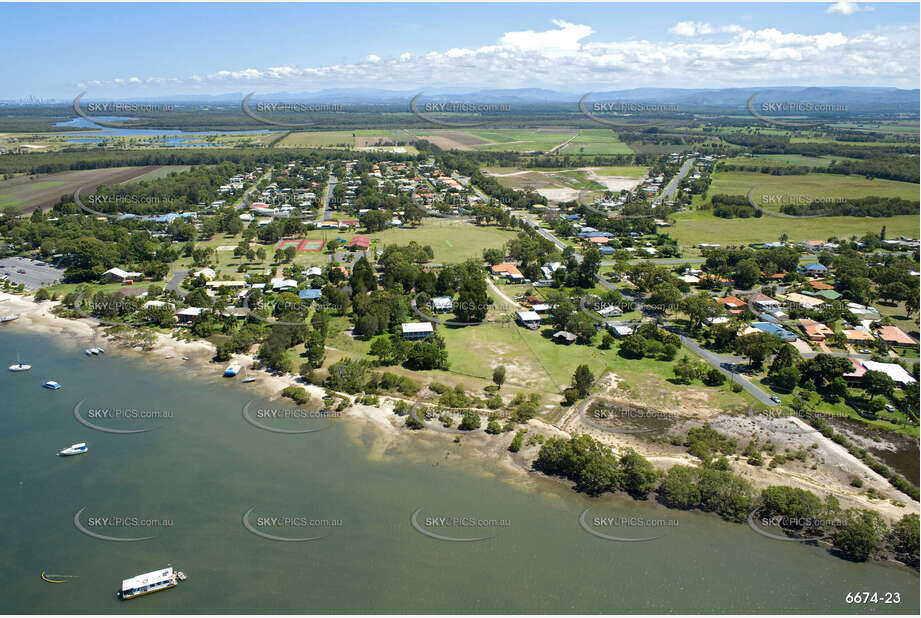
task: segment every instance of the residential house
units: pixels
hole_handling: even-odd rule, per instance
[[[878,330],[878,336],[890,346],[905,347],[915,347],[919,344],[912,337],[896,326],[881,326]]]
[[[115,267],[117,268],[112,268],[103,273],[103,276],[106,281],[110,283],[123,283],[126,281],[131,281],[142,278],[143,274],[139,272],[128,271]]]
[[[402,335],[404,339],[417,340],[426,338],[434,333],[434,328],[431,322],[413,322],[409,323],[401,323]]]
[[[747,335],[753,329],[780,337],[784,341],[792,341],[797,338],[795,334],[776,324],[769,322],[751,322],[751,328],[742,333]]]
[[[552,338],[555,343],[563,344],[568,345],[574,343],[578,337],[576,335],[567,331],[558,331],[553,334]]]
[[[539,326],[541,318],[537,312],[533,311],[521,311],[516,313],[516,318],[520,325],[533,330],[536,330]]]
[[[822,323],[809,319],[800,319],[799,322],[808,339],[815,342],[822,342],[826,340],[826,338],[833,335],[834,331]]]
[[[443,297],[432,298],[431,301],[432,308],[435,312],[439,312],[444,313],[453,311],[453,302],[450,296],[445,296]]]

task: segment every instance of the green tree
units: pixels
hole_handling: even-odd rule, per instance
[[[504,384],[506,376],[506,367],[501,365],[494,368],[492,378],[494,383],[500,388]]]
[[[880,514],[867,510],[859,510],[849,509],[846,513],[846,520],[843,526],[839,527],[833,538],[834,548],[847,558],[856,561],[866,561],[872,554],[880,549],[887,532],[885,521]]]
[[[594,381],[594,376],[587,365],[583,364],[577,367],[572,377],[572,387],[576,389],[581,397],[583,398],[587,396]]]

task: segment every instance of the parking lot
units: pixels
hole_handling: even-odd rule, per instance
[[[0,277],[17,284],[24,284],[25,288],[32,290],[47,286],[59,281],[63,278],[64,270],[56,268],[39,260],[34,261],[30,258],[16,257],[0,258]],[[17,272],[21,270],[25,272]]]

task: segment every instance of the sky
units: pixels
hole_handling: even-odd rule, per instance
[[[396,90],[431,88],[546,88],[566,92],[654,87],[675,88],[781,86],[866,86],[919,88],[919,3],[702,3],[368,4],[0,4],[0,99],[38,98],[69,99],[86,89],[91,97],[149,97],[182,94],[266,93],[316,91],[331,88],[370,88]]]

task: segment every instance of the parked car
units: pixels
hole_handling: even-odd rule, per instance
[[[860,349],[859,352],[861,354],[872,354],[872,351],[868,349]]]
[[[770,398],[774,403],[778,403],[778,405],[781,401],[779,397],[775,396],[771,396]]]

